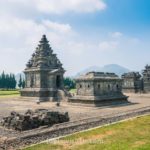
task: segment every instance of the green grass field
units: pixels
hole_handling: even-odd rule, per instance
[[[48,143],[40,144],[23,150],[150,150],[150,116],[145,116],[143,117],[138,117],[138,118],[119,123],[99,128],[88,131],[75,134],[66,137],[56,141],[53,141],[53,143]]]
[[[7,90],[9,91],[0,90],[0,97],[3,96],[15,96],[20,94],[18,90]]]
[[[73,94],[76,93],[76,89],[71,89],[69,92]]]

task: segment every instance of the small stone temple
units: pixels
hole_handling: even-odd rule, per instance
[[[85,75],[81,76],[80,77],[76,79],[76,87],[77,91],[75,96],[69,99],[70,102],[77,103],[93,103],[95,104],[101,102],[106,102],[119,100],[120,101],[124,100],[126,101],[128,97],[122,94],[122,79],[120,79],[117,75],[113,73],[95,72],[90,72]]]
[[[149,93],[150,91],[150,66],[148,65],[146,65],[144,70],[143,71],[142,75],[143,73],[143,83],[144,91],[145,93]]]
[[[139,72],[128,72],[130,73],[126,73],[122,75],[123,83],[122,87],[123,91],[123,92],[128,93],[136,93],[141,92],[143,91],[143,87],[142,84],[143,86],[141,76]]]
[[[21,96],[28,97],[36,97],[38,101],[39,100],[41,101],[50,100],[56,100],[58,97],[58,92],[59,90],[63,90],[64,85],[63,84],[63,76],[65,71],[63,68],[61,63],[57,57],[56,54],[54,54],[52,49],[49,44],[49,42],[46,37],[44,34],[37,48],[36,49],[35,53],[33,53],[31,58],[28,62],[24,71],[25,75],[25,87],[22,91],[21,89]]]

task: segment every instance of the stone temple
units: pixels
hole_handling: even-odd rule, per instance
[[[143,71],[143,81],[144,91],[145,93],[149,93],[150,91],[150,66],[148,65],[146,65],[145,69]]]
[[[90,72],[85,75],[81,76],[80,77],[76,79],[76,86],[77,92],[75,96],[69,99],[70,102],[75,103],[88,103],[97,104],[103,102],[109,102],[122,101],[126,101],[128,97],[122,94],[122,79],[120,79],[117,75],[113,73],[95,72]]]
[[[57,100],[59,97],[59,91],[63,90],[64,85],[63,84],[63,76],[65,71],[63,68],[61,63],[57,57],[56,54],[54,54],[52,49],[49,44],[49,42],[46,37],[44,34],[37,48],[36,49],[35,53],[33,53],[31,58],[28,62],[24,71],[25,75],[25,87],[22,91],[21,89],[21,96],[28,97],[34,97],[38,100],[42,101],[49,100]]]
[[[128,73],[124,73],[122,76],[123,81],[123,85],[122,86],[123,92],[128,93],[135,93],[142,92],[143,90],[143,84],[141,76],[139,73],[140,72],[130,72]]]

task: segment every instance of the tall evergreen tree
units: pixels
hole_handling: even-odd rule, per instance
[[[15,89],[16,87],[16,82],[17,84],[15,77],[15,75],[13,74],[5,74],[4,70],[3,72],[0,76],[0,89]]]
[[[25,80],[23,80],[22,83],[22,88],[25,88]]]
[[[22,84],[22,78],[20,74],[19,84],[18,82],[18,86],[21,90]]]
[[[0,74],[0,90],[2,87],[2,76]]]
[[[65,77],[67,78],[64,78],[64,83],[65,87],[68,87],[70,89],[74,89],[75,87],[75,81],[69,77]]]
[[[6,85],[5,81],[6,83],[5,76],[5,75],[4,70],[1,76],[1,84],[2,88],[5,88],[5,83]]]
[[[5,79],[5,87],[4,88],[8,90],[10,85],[10,79],[8,74],[6,74]]]
[[[15,75],[13,73],[12,80],[12,88],[15,89],[16,87],[17,82],[15,78]]]

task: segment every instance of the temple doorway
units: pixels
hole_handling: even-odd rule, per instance
[[[56,87],[59,88],[61,87],[61,77],[62,76],[58,75],[56,77]]]

